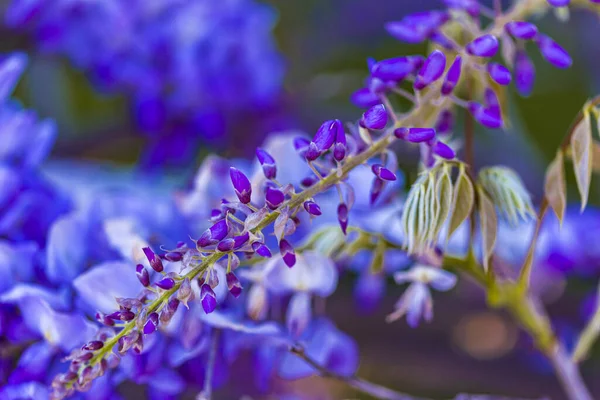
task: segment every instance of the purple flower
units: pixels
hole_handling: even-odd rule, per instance
[[[479,15],[480,6],[478,0],[444,0],[444,2],[448,8],[453,9],[464,10],[474,18]]]
[[[397,138],[411,142],[415,143],[426,142],[431,140],[435,138],[436,134],[435,129],[431,128],[406,128],[402,127],[395,130],[394,133]]]
[[[343,126],[341,123],[338,127],[334,146],[334,150],[333,154],[336,161],[341,161],[345,158],[346,154],[346,147],[347,143],[346,136]]]
[[[361,88],[353,93],[351,96],[351,100],[354,105],[361,108],[368,108],[380,103],[381,99],[374,93],[368,88]]]
[[[570,0],[547,0],[549,4],[555,7],[564,7],[569,5],[570,4]]]
[[[440,50],[434,50],[425,61],[424,64],[419,71],[415,80],[414,85],[415,90],[422,90],[441,77],[446,67],[446,57]]]
[[[281,256],[286,265],[291,268],[292,267],[296,264],[296,255],[292,246],[287,240],[283,239],[282,239],[279,244]]]
[[[510,70],[501,64],[497,63],[488,63],[487,68],[488,73],[491,78],[500,85],[506,85],[510,84],[512,78]]]
[[[147,320],[143,328],[143,333],[147,335],[151,334],[155,332],[158,326],[159,322],[159,318],[158,313],[154,312],[149,315]]]
[[[149,247],[145,247],[142,249],[152,268],[157,272],[162,272],[164,268],[161,260]]]
[[[274,210],[278,208],[285,200],[285,195],[280,189],[271,187],[272,186],[267,186],[265,193],[265,199],[266,203],[270,209]]]
[[[198,238],[197,245],[200,247],[205,247],[215,243],[224,239],[228,234],[229,227],[226,219],[224,219],[219,221],[213,225],[209,229],[205,230],[199,239]]]
[[[478,103],[474,102],[470,102],[468,108],[471,113],[476,121],[485,126],[494,129],[501,128],[503,124],[501,116],[489,109]]]
[[[167,252],[164,256],[165,259],[172,262],[178,262],[182,260],[183,258],[183,253],[179,251],[175,251],[171,252]]]
[[[417,326],[421,318],[428,322],[433,318],[433,304],[430,291],[429,286],[439,291],[447,291],[453,288],[456,283],[456,276],[448,272],[441,269],[422,265],[417,265],[408,271],[397,272],[394,276],[395,281],[399,284],[408,282],[412,283],[395,305],[395,311],[386,318],[388,322],[394,321],[406,315],[408,324],[413,328]]]
[[[535,78],[535,67],[531,60],[527,55],[525,51],[517,51],[515,58],[514,72],[515,74],[515,85],[520,95],[525,96],[529,96],[533,89]]]
[[[268,247],[263,243],[258,242],[254,242],[253,244],[252,242],[252,247],[253,251],[263,257],[268,258],[272,257],[272,255]]]
[[[441,141],[437,141],[432,147],[433,152],[437,155],[443,158],[448,159],[454,159],[455,157],[455,152],[446,144]]]
[[[361,120],[361,124],[365,127],[369,129],[378,130],[385,128],[388,118],[387,110],[383,104],[378,104],[368,109],[363,115]]]
[[[570,56],[567,51],[547,36],[539,34],[537,38],[536,42],[541,53],[545,60],[554,66],[558,68],[563,69],[569,68],[572,64],[572,60]]]
[[[415,68],[414,61],[407,57],[398,57],[394,58],[382,60],[373,65],[371,72],[372,77],[380,79],[384,81],[401,81],[414,72]],[[378,103],[382,102],[378,99]]]
[[[457,84],[460,79],[462,63],[462,59],[461,56],[456,56],[446,75],[446,76],[442,85],[441,92],[444,95],[449,95],[453,91]]]
[[[346,234],[347,227],[348,223],[348,211],[349,211],[347,206],[345,203],[341,203],[338,205],[337,212],[337,218],[343,233]]]
[[[383,165],[379,164],[373,164],[371,170],[372,168],[373,173],[377,176],[377,178],[388,181],[395,181],[397,178],[395,174],[391,171],[385,168]]]
[[[310,215],[314,216],[318,216],[322,214],[322,212],[318,204],[313,201],[307,201],[303,203],[304,210],[305,209]]]
[[[211,287],[207,284],[203,284],[201,288],[200,300],[205,313],[209,314],[215,310],[217,303],[216,295]]]
[[[342,125],[340,120],[330,120],[324,122],[320,127],[314,137],[312,142],[316,145],[317,150],[321,152],[321,153],[331,148],[336,138],[338,129],[343,129]]]
[[[241,203],[247,204],[251,202],[252,187],[250,182],[246,175],[237,169],[231,166],[230,171],[230,176],[234,189],[236,195]]]
[[[454,119],[453,114],[450,110],[446,109],[441,112],[436,123],[435,131],[441,134],[451,132],[454,124]]]
[[[147,270],[142,264],[138,264],[136,267],[136,275],[141,284],[146,287],[150,285],[150,279],[149,274]]]
[[[507,23],[504,27],[507,32],[516,38],[526,40],[534,39],[537,35],[538,31],[537,27],[532,23],[524,21],[512,21]]]
[[[256,155],[262,167],[264,175],[268,179],[275,179],[277,170],[276,164],[274,159],[268,152],[261,148],[256,148]]]
[[[231,294],[236,298],[240,296],[242,292],[242,286],[239,280],[236,275],[232,272],[230,272],[226,274],[226,280],[228,289]]]
[[[496,37],[488,34],[488,35],[481,36],[475,39],[466,46],[467,52],[472,55],[482,57],[493,57],[496,53],[499,46],[498,41]]]
[[[399,40],[409,43],[419,43],[425,40],[439,27],[448,20],[448,15],[445,13],[437,11],[429,11],[425,12],[415,13],[407,16],[400,21],[387,23],[385,27],[390,35]]]
[[[160,288],[165,290],[169,290],[173,288],[175,284],[174,280],[171,278],[169,277],[165,277],[167,278],[164,278],[155,284]]]

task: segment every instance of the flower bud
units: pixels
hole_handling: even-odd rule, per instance
[[[207,314],[211,313],[215,310],[217,303],[216,296],[213,290],[208,284],[204,284],[201,288],[201,292],[200,297],[201,303],[204,310]]]
[[[268,152],[261,148],[256,148],[256,155],[262,167],[264,175],[268,179],[275,179],[277,170],[276,164],[274,159]]]
[[[145,247],[142,249],[149,262],[151,267],[157,272],[162,272],[164,268],[161,260],[149,247]]]
[[[384,105],[382,104],[378,104],[368,109],[363,115],[361,121],[361,125],[369,129],[378,130],[385,128],[388,119],[388,115]]]
[[[479,37],[470,42],[466,47],[467,52],[471,55],[482,57],[493,57],[498,50],[499,45],[496,37],[492,35],[488,34]]]
[[[296,256],[294,250],[292,246],[287,240],[283,239],[282,239],[279,244],[280,248],[280,252],[284,262],[290,268],[294,266],[296,262]]]
[[[283,192],[279,189],[268,186],[265,192],[265,200],[268,207],[272,210],[277,209],[285,200],[285,196]]]
[[[252,190],[251,184],[248,178],[242,172],[232,166],[230,169],[230,176],[234,189],[236,195],[241,203],[246,204],[250,203]]]
[[[415,80],[414,85],[415,90],[422,90],[440,78],[444,72],[446,64],[446,57],[440,50],[434,50],[428,57],[419,72]]]
[[[239,297],[242,291],[242,286],[239,280],[233,272],[230,272],[226,274],[226,276],[227,286],[229,291],[235,298]]]
[[[136,275],[141,284],[145,287],[149,286],[150,282],[150,279],[149,274],[145,267],[141,264],[136,265]]]
[[[322,212],[318,204],[313,201],[305,201],[303,205],[305,210],[310,214],[314,216],[319,216],[323,213]]]

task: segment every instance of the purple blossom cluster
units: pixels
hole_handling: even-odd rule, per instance
[[[268,6],[249,0],[229,0],[216,3],[203,0],[186,1],[176,0],[156,2],[119,0],[101,1],[44,1],[13,0],[5,12],[5,22],[9,27],[27,32],[34,38],[41,52],[66,56],[76,68],[83,70],[98,87],[105,91],[126,94],[131,104],[132,113],[139,128],[150,139],[145,161],[147,165],[188,161],[201,142],[211,141],[215,144],[230,132],[238,119],[276,113],[284,71],[282,58],[276,48],[271,33],[275,18],[274,12]],[[269,129],[265,121],[259,132]]]
[[[412,55],[369,62],[369,79],[351,100],[366,110],[358,120],[345,123],[338,119],[326,120],[312,136],[291,132],[272,136],[257,149],[255,163],[206,157],[190,189],[171,198],[163,186],[131,179],[89,189],[76,183],[76,168],[46,177],[39,166],[52,145],[53,125],[11,103],[8,97],[25,65],[22,54],[11,55],[0,62],[3,138],[0,154],[0,180],[7,189],[0,198],[0,342],[15,351],[13,358],[0,360],[1,399],[120,398],[116,387],[127,381],[147,386],[149,399],[177,398],[186,391],[196,391],[199,398],[210,398],[212,389],[223,385],[240,362],[253,385],[235,389],[249,393],[270,391],[275,379],[297,379],[325,371],[342,379],[353,379],[358,366],[358,348],[353,339],[339,330],[318,305],[334,293],[341,278],[354,278],[357,307],[363,311],[375,308],[384,294],[387,280],[410,284],[389,315],[389,322],[405,316],[411,328],[434,317],[432,290],[446,292],[455,287],[457,275],[439,267],[440,255],[465,252],[472,240],[464,223],[449,243],[432,243],[432,253],[408,255],[403,244],[409,241],[399,219],[405,205],[404,178],[394,151],[396,146],[419,147],[425,176],[434,179],[441,168],[460,164],[452,137],[456,110],[463,109],[486,128],[503,128],[502,88],[513,81],[521,95],[531,92],[535,72],[523,46],[533,40],[546,60],[560,69],[572,64],[567,52],[527,21],[513,22],[510,11],[496,13],[473,1],[445,1],[448,10],[414,14],[387,25],[390,35],[413,44],[429,40],[436,48],[426,57]],[[600,219],[594,210],[585,224],[570,210],[560,234],[553,220],[542,226],[534,276],[539,278],[552,267],[564,273],[581,274],[583,266],[600,260],[589,244],[594,237],[586,230]],[[526,252],[524,236],[530,236],[532,225],[499,229],[497,260],[518,265]],[[23,21],[35,21],[44,14],[33,2],[21,9]],[[394,109],[393,94],[411,101],[409,110]],[[53,39],[63,37],[52,23],[39,31]],[[116,10],[118,3],[89,3],[100,10]],[[493,60],[501,44],[507,67]],[[450,21],[460,25],[460,35],[447,30]],[[495,17],[487,28],[480,22],[491,15]],[[96,174],[82,172],[88,185]],[[473,249],[481,259],[482,248]],[[73,10],[86,16],[87,9]]]

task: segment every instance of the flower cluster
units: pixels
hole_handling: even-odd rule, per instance
[[[84,71],[97,86],[106,91],[124,93],[129,97],[134,118],[142,132],[148,136],[150,144],[146,160],[149,165],[165,162],[179,162],[189,160],[200,139],[209,140],[222,139],[226,133],[230,134],[236,118],[273,112],[281,92],[283,61],[276,48],[270,32],[275,18],[273,10],[251,0],[230,0],[217,3],[202,0],[186,1],[173,0],[154,3],[143,1],[11,1],[5,15],[6,25],[31,33],[41,51],[67,57],[75,67]]]

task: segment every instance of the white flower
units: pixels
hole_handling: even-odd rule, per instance
[[[410,285],[395,305],[395,311],[386,318],[386,322],[391,322],[400,318],[406,314],[408,324],[413,328],[417,326],[421,317],[428,322],[433,318],[433,303],[430,291],[429,286],[439,291],[447,291],[454,287],[456,283],[456,276],[442,269],[423,265],[418,265],[407,271],[398,272],[393,276],[397,284],[408,282],[412,283]]]

